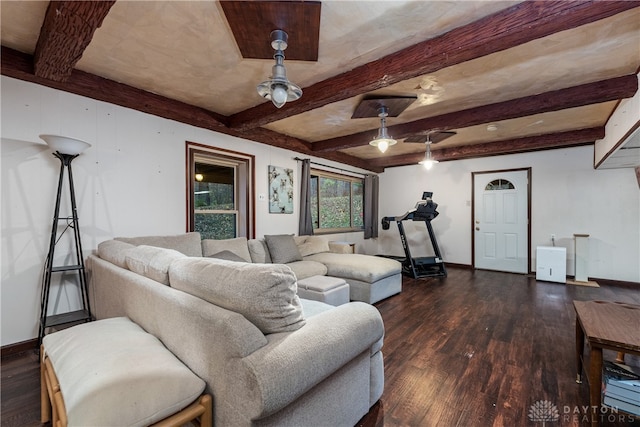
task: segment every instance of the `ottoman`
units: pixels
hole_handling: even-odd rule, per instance
[[[165,348],[159,340],[128,319],[122,317],[108,319],[82,324],[45,336],[41,348],[41,419],[43,423],[52,419],[52,426],[146,426],[159,423],[164,426],[179,426],[190,421],[198,421],[203,427],[212,425],[211,397],[203,393],[206,384]]]
[[[344,279],[328,276],[322,276],[316,275],[298,281],[298,286],[297,295],[301,298],[319,301],[336,306],[349,302],[349,286]]]

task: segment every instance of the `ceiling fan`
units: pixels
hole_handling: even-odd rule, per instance
[[[453,131],[431,130],[418,134],[409,136],[404,139],[404,143],[423,143],[434,144],[442,141],[448,138],[457,134],[457,132]]]
[[[456,131],[451,131],[431,130],[426,132],[410,136],[405,138],[404,142],[415,143],[424,143],[426,146],[425,158],[419,162],[425,169],[430,170],[434,164],[440,163],[437,159],[433,158],[430,149],[431,144],[439,142],[456,134]]]

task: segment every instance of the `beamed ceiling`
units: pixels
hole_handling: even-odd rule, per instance
[[[325,1],[321,2],[117,1],[1,1],[2,74],[242,138],[378,172],[386,168],[417,163],[424,156],[425,144],[404,142],[404,138],[420,136],[437,129],[457,132],[432,147],[433,157],[441,161],[585,145],[604,137],[605,125],[621,99],[633,97],[638,88],[637,73],[640,67],[640,1]],[[269,32],[278,28],[289,32],[289,48],[284,52],[288,78],[303,89],[303,97],[278,109],[257,94],[256,85],[270,76],[273,63]],[[354,115],[360,104],[376,98],[410,99],[398,115],[387,117],[388,133],[400,142],[383,154],[369,144],[380,124],[378,117]]]

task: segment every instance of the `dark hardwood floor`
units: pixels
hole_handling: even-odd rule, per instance
[[[640,304],[640,289],[606,286],[599,288],[539,282],[530,276],[450,268],[448,278],[404,279],[403,293],[376,304],[384,319],[386,332],[383,351],[385,360],[385,390],[382,398],[360,422],[359,426],[459,426],[463,427],[508,426],[590,426],[587,384],[575,384],[575,316],[572,300],[610,300]],[[39,425],[39,367],[35,351],[2,360],[2,381],[1,424],[6,427]],[[529,419],[530,407],[540,401],[548,401],[558,409],[559,419],[543,422]],[[601,426],[640,426],[640,421],[621,412],[608,414]]]

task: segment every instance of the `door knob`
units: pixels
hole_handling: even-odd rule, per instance
[[[477,232],[478,231],[481,229],[478,227],[475,228]]]

